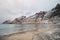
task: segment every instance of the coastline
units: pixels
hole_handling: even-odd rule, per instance
[[[0,36],[0,40],[32,40],[33,36],[36,34],[41,33],[39,34],[46,32],[50,30],[53,30],[55,28],[53,27],[50,28],[50,27],[46,28],[38,28],[34,30],[29,31],[29,30],[24,31],[16,33],[15,33],[8,35]]]

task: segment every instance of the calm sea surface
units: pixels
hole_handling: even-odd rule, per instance
[[[54,24],[0,24],[0,35],[6,35],[18,32],[25,29],[30,30],[34,29],[35,28],[39,28],[46,27],[44,28],[49,27],[50,27]],[[57,24],[57,26],[58,26],[58,25]]]

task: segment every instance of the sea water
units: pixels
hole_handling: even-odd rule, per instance
[[[16,33],[22,31],[22,30],[25,30],[25,29],[29,31],[33,30],[34,28],[48,28],[48,27],[56,27],[56,29],[53,29],[54,30],[49,31],[42,34],[41,34],[41,38],[43,38],[41,40],[44,39],[44,40],[47,40],[48,39],[48,40],[60,40],[60,24],[0,24],[0,36],[3,36],[3,35],[9,35],[10,34]],[[40,37],[39,35],[36,35],[33,37],[33,40],[38,40]],[[47,36],[49,36],[47,37]],[[59,29],[58,29],[59,28]],[[36,37],[35,37],[36,36]],[[49,37],[49,38],[48,37]],[[38,39],[37,39],[38,38]]]
[[[24,30],[24,29],[29,30],[33,30],[35,28],[41,27],[40,28],[44,27],[48,27],[53,24],[0,24],[0,35],[7,35],[18,32]]]

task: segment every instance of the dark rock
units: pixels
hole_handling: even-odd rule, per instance
[[[22,16],[18,18],[16,18],[12,21],[8,20],[2,23],[5,24],[21,24],[25,22],[25,23],[28,22],[26,23],[31,22],[34,20],[34,23],[37,22],[38,18],[40,20],[45,20],[56,19],[57,17],[60,18],[60,4],[57,4],[55,8],[51,9],[52,10],[45,12],[47,11],[41,11],[33,15],[26,18],[26,16]],[[59,18],[59,20],[60,20],[60,19]]]
[[[11,22],[12,21],[8,20],[4,22],[2,23],[4,24],[11,24]]]

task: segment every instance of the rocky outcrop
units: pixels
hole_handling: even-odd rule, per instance
[[[21,16],[23,17],[16,18],[13,20],[12,21],[8,20],[2,23],[5,24],[21,24],[26,17],[27,16]]]
[[[57,4],[56,7],[46,13],[45,17],[50,18],[57,16],[60,17],[60,4]]]
[[[46,13],[43,18],[44,20],[48,20],[54,23],[56,23],[60,22],[59,19],[60,21],[60,4],[57,4],[56,7],[55,7]]]
[[[22,16],[18,18],[16,18],[12,21],[8,20],[2,23],[5,24],[23,24],[28,23],[26,24],[31,23],[40,23],[38,22],[42,20],[40,19],[44,19],[43,18],[46,13],[47,12],[42,11],[40,12],[35,14],[26,18],[26,16]]]
[[[47,11],[41,11],[33,15],[28,17],[24,16],[17,18],[16,18],[12,21],[8,20],[2,23],[5,24],[22,24],[35,23],[49,23],[47,22],[51,23],[55,21],[56,21],[56,19],[60,20],[59,17],[60,19],[60,4],[57,4],[55,8],[51,9],[52,10],[45,12]],[[58,17],[58,18],[57,19],[57,17]]]
[[[6,21],[2,23],[4,24],[12,24],[12,21],[10,20],[6,20]]]

